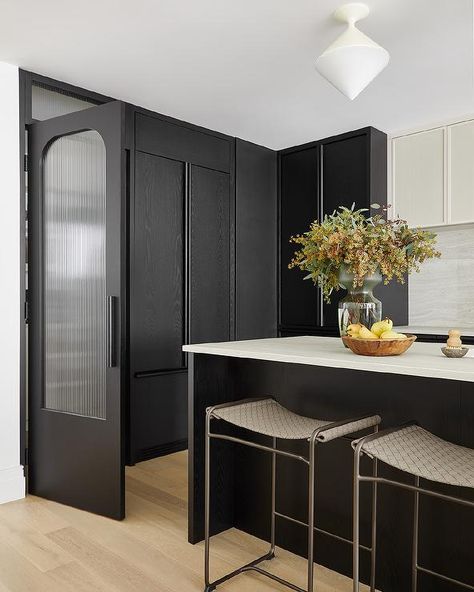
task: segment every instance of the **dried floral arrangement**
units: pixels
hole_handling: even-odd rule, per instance
[[[351,209],[341,206],[332,215],[326,216],[322,222],[314,221],[306,233],[292,237],[289,241],[300,245],[288,268],[298,268],[309,273],[304,279],[312,279],[315,284],[320,286],[325,300],[329,303],[332,292],[340,289],[338,278],[340,267],[345,264],[350,272],[354,274],[354,287],[362,286],[365,276],[380,271],[385,285],[395,278],[399,283],[404,283],[404,276],[414,271],[418,272],[422,263],[428,259],[441,257],[441,253],[436,250],[436,234],[419,229],[409,228],[407,222],[400,219],[386,220],[387,208],[383,208],[385,213],[366,218],[366,209],[355,210],[354,203]],[[371,204],[372,209],[380,209],[379,204]]]

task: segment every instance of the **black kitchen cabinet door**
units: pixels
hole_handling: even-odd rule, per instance
[[[230,178],[229,174],[194,165],[190,169],[190,216],[189,220],[190,230],[190,330],[189,339],[190,343],[228,341],[233,331],[233,324],[231,316],[230,261]]]
[[[133,388],[134,404],[132,410],[133,457],[134,463],[187,448],[187,371],[178,371],[176,372],[165,372],[154,375],[147,375],[135,378]]]
[[[134,372],[175,370],[183,367],[183,356],[181,348],[184,341],[185,327],[184,300],[184,207],[185,165],[181,162],[142,152],[136,152],[135,162],[136,170],[135,211],[134,219],[135,231],[135,245],[133,267],[131,322],[131,337]]]
[[[182,448],[186,445],[186,369],[182,346],[185,340],[186,329],[185,294],[186,290],[185,277],[185,209],[186,197],[185,164],[180,161],[136,150],[134,154],[134,189],[131,215],[132,225],[131,230],[132,244],[130,266],[130,423],[129,462],[136,462]]]
[[[351,207],[354,202],[357,208],[368,208],[369,192],[368,143],[366,134],[356,136],[321,144],[320,149],[321,183],[321,210],[322,216],[331,214],[340,206]]]
[[[236,139],[236,146],[236,286],[236,340],[276,337],[277,324],[277,152],[242,140]]]
[[[295,269],[287,269],[297,246],[290,242],[290,237],[305,232],[308,228],[311,222],[319,217],[318,196],[318,159],[319,147],[315,146],[307,149],[281,154],[280,159],[280,301],[280,325],[287,327],[298,326],[314,327],[320,324],[320,296],[312,281],[304,280],[305,273]]]
[[[332,214],[340,206],[351,207],[354,203],[356,209],[364,208],[370,209],[369,172],[369,145],[367,133],[337,140],[332,140],[320,145],[320,164],[321,176],[320,193],[321,213],[322,217]],[[330,303],[324,302],[322,306],[321,323],[323,327],[338,327],[338,301],[346,293],[342,290],[334,293]]]

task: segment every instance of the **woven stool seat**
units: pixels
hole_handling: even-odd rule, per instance
[[[234,425],[265,435],[282,439],[303,440],[309,439],[314,431],[336,422],[310,418],[299,415],[288,410],[273,399],[270,398],[217,408],[212,412],[214,416]],[[326,442],[379,424],[381,420],[378,414],[346,423],[330,428],[321,433],[318,437],[319,441]]]
[[[362,451],[373,458],[378,459],[387,464],[422,478],[445,484],[474,488],[474,450],[448,442],[432,434],[418,425],[410,425],[380,436],[363,444]]]

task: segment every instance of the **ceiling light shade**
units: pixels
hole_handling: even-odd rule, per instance
[[[379,45],[354,26],[356,22],[366,17],[369,13],[369,7],[362,3],[350,3],[342,6],[333,13],[335,18],[348,24],[347,28],[323,53],[316,61],[316,68],[320,74],[341,92],[351,100],[358,96],[363,89],[387,66],[390,58],[389,52]]]

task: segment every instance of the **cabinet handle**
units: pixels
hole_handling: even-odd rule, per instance
[[[117,366],[116,355],[116,309],[117,297],[113,296],[108,296],[107,299],[107,367],[111,368]]]

